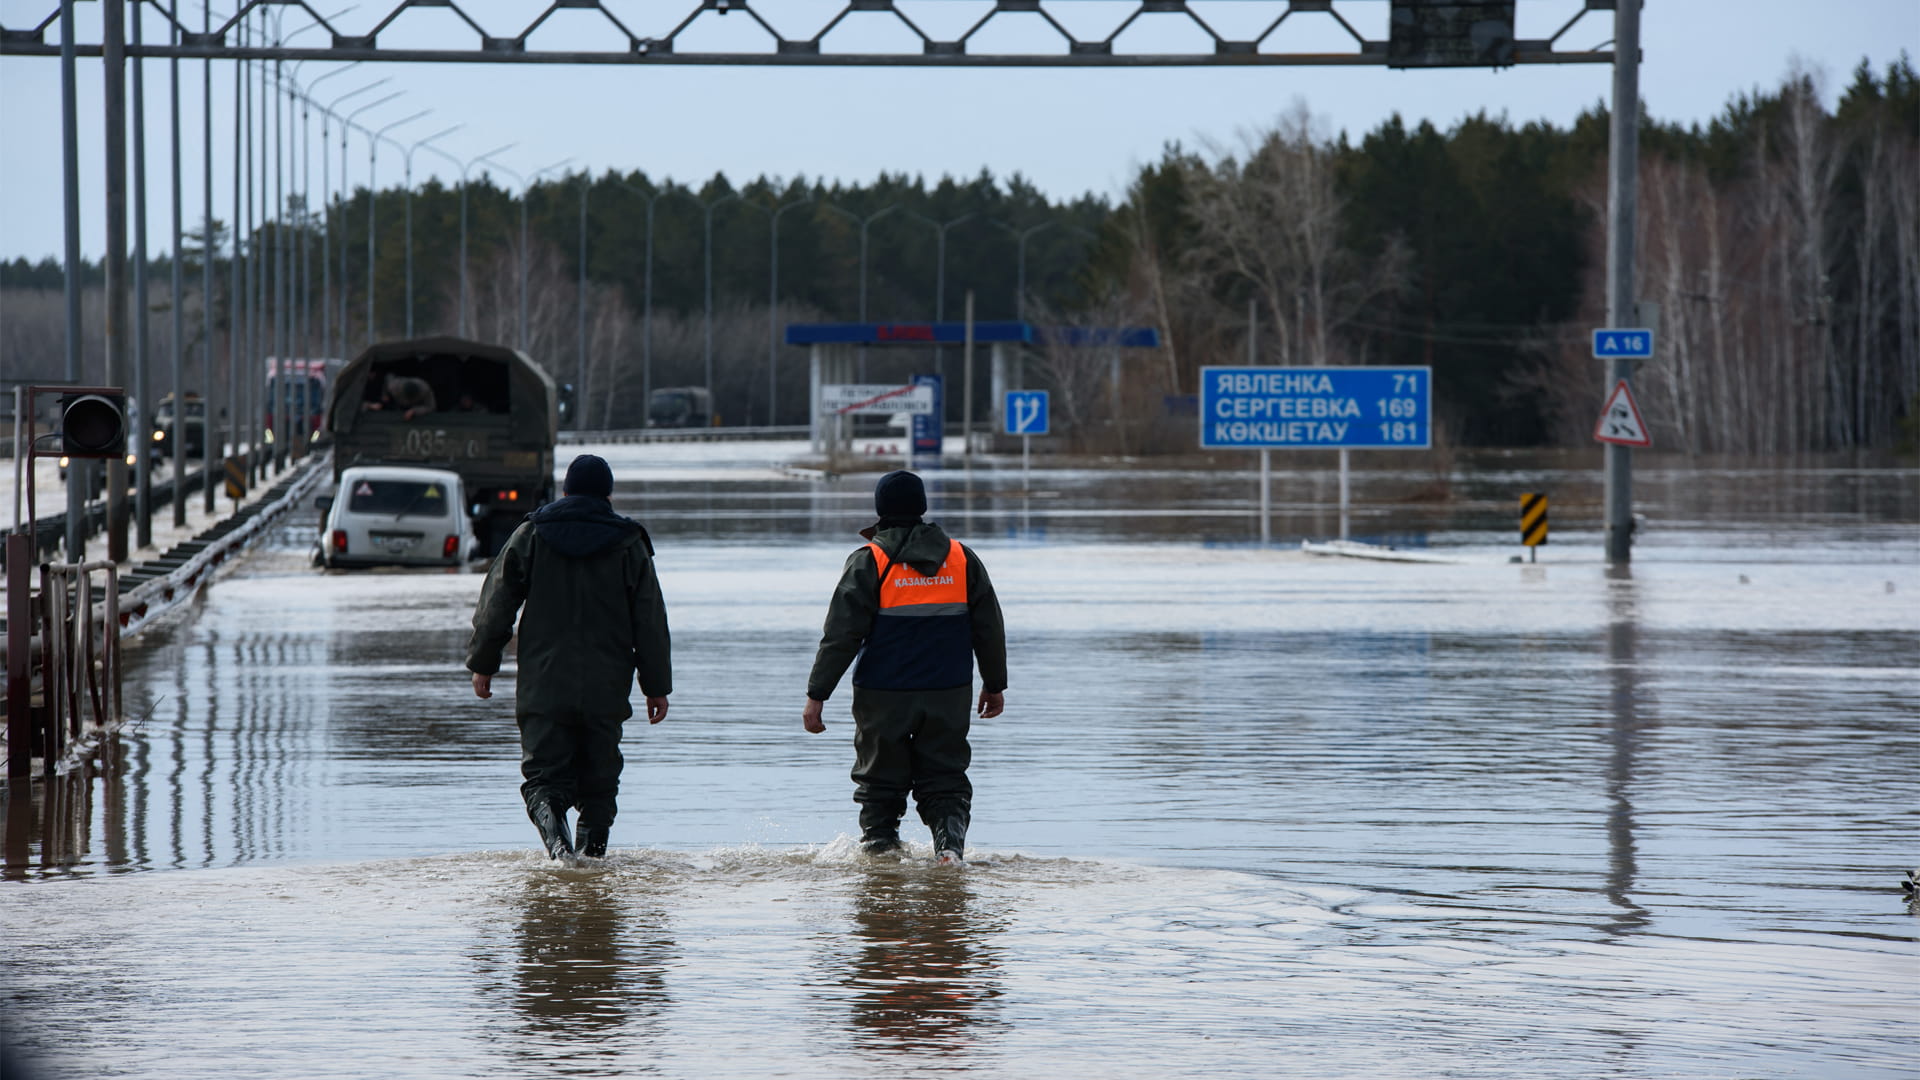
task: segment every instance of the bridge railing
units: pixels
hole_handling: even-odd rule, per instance
[[[805,424],[788,426],[659,428],[571,431],[560,432],[557,441],[562,445],[600,444],[794,440],[807,438],[810,430]]]

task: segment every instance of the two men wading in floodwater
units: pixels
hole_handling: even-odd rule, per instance
[[[665,718],[671,686],[668,628],[646,531],[611,510],[612,474],[604,459],[582,454],[569,466],[560,500],[535,512],[516,530],[489,571],[475,614],[467,661],[476,695],[485,699],[520,614],[516,711],[522,743],[523,798],[550,857],[605,855],[623,761],[618,745],[636,671],[652,724]],[[961,862],[971,815],[969,713],[988,719],[1002,714],[1007,676],[1004,623],[993,587],[980,557],[929,521],[924,483],[909,471],[882,476],[875,489],[876,522],[860,534],[870,542],[850,554],[833,595],[807,688],[802,718],[806,732],[824,732],[823,707],[849,666],[853,666],[854,779],[864,851],[878,855],[900,850],[899,824],[911,795],[941,863]],[[579,807],[577,848],[565,814]],[[976,700],[971,689],[976,658],[983,686]]]

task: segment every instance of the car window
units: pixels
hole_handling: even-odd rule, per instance
[[[357,513],[443,518],[447,515],[449,490],[446,484],[434,481],[386,480],[362,478],[351,481],[348,510]]]

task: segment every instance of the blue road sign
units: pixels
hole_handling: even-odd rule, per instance
[[[1050,422],[1049,392],[1039,391],[1006,391],[1003,411],[1006,435],[1048,435]]]
[[[1200,400],[1200,445],[1204,448],[1289,449],[1427,449],[1430,445],[1430,367],[1203,367]]]
[[[942,376],[935,374],[915,374],[910,382],[914,385],[927,385],[933,388],[933,406],[931,411],[912,414],[911,427],[913,456],[939,456],[943,451],[944,429],[944,397]]]
[[[1652,357],[1654,348],[1654,332],[1650,329],[1595,328],[1592,332],[1592,349],[1594,358],[1619,358],[1648,359]]]

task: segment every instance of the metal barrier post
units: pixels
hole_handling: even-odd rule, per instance
[[[30,568],[33,540],[29,533],[16,531],[6,537],[7,639],[7,724],[8,777],[11,782],[31,775],[32,723],[30,653],[33,631]]]
[[[60,619],[61,597],[53,588],[53,574],[50,566],[44,563],[41,568],[42,626],[42,693],[44,709],[40,746],[43,762],[43,775],[53,775],[53,767],[60,750],[61,730],[56,720],[65,692],[62,677],[64,665],[60,660],[60,636],[55,629],[64,625]]]
[[[104,721],[109,726],[117,724],[124,714],[119,608],[118,566],[110,563],[106,567],[105,615],[102,626],[104,672],[109,698],[109,711]]]

